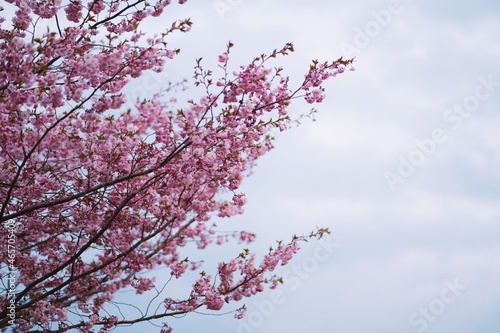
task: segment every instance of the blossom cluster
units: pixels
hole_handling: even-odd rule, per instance
[[[285,265],[298,250],[299,237],[285,245],[281,243],[257,264],[255,254],[243,253],[232,261],[219,264],[215,274],[203,274],[194,284],[189,297],[184,300],[165,298],[163,313],[132,319],[106,315],[105,308],[117,291],[131,287],[139,294],[155,289],[155,280],[137,274],[158,267],[167,267],[173,279],[183,278],[189,270],[200,270],[201,261],[182,257],[182,249],[194,242],[200,250],[212,243],[223,244],[228,238],[220,237],[209,222],[214,216],[229,217],[242,213],[247,198],[238,189],[257,159],[273,147],[270,132],[275,128],[283,129],[290,120],[287,109],[292,100],[303,97],[308,103],[322,102],[324,96],[321,84],[327,79],[344,71],[351,61],[313,62],[301,85],[292,91],[289,87],[289,78],[267,63],[294,50],[291,43],[230,73],[229,63],[231,44],[219,57],[220,75],[205,70],[199,60],[195,67],[194,85],[205,87],[199,98],[182,104],[160,92],[151,98],[135,101],[134,108],[126,109],[125,86],[148,71],[160,72],[179,51],[167,47],[166,41],[172,33],[189,31],[190,20],[176,21],[162,35],[149,38],[139,29],[144,19],[161,15],[171,0],[144,1],[64,0],[9,0],[14,16],[0,19],[0,204],[1,222],[15,222],[17,242],[16,267],[20,274],[16,304],[19,321],[13,332],[76,330],[90,332],[97,327],[102,333],[121,325],[191,312],[202,306],[210,310],[219,310],[226,304],[262,292],[267,282],[274,288],[280,279],[269,275],[279,263]],[[0,328],[5,331],[8,323],[5,298],[0,295]],[[0,244],[0,270],[7,261],[6,244]],[[248,232],[237,233],[240,242],[253,242],[254,235]],[[36,30],[40,20],[52,23],[46,32]],[[241,317],[244,312],[241,308],[236,317]]]

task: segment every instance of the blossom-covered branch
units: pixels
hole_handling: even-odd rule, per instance
[[[195,64],[193,85],[204,88],[197,99],[179,101],[170,92],[159,92],[150,98],[139,100],[130,108],[123,88],[148,71],[160,72],[179,51],[168,46],[167,40],[171,33],[188,31],[192,23],[189,19],[174,22],[161,34],[149,37],[140,29],[145,18],[160,16],[171,1],[80,0],[62,1],[9,0],[5,5],[13,15],[0,17],[0,218],[4,226],[15,224],[16,249],[15,263],[8,259],[7,242],[0,245],[0,268],[3,283],[5,269],[14,265],[18,273],[17,293],[12,298],[5,287],[0,287],[0,327],[4,332],[10,324],[8,304],[15,304],[17,317],[13,332],[65,332],[70,330],[106,332],[117,326],[194,312],[201,307],[217,311],[227,304],[263,291],[265,283],[274,289],[281,279],[271,273],[278,264],[286,264],[299,249],[298,242],[306,238],[295,236],[289,244],[280,243],[257,264],[255,255],[246,250],[233,260],[218,265],[212,274],[201,272],[186,299],[164,298],[162,310],[132,318],[121,318],[105,314],[116,292],[129,287],[142,294],[155,288],[155,280],[138,275],[161,266],[167,268],[172,278],[181,279],[190,270],[201,270],[201,261],[182,257],[183,249],[191,243],[204,250],[210,243],[224,244],[228,238],[217,236],[217,228],[210,222],[213,217],[230,217],[242,212],[247,199],[238,189],[258,158],[273,148],[271,131],[275,128],[286,129],[292,120],[286,110],[294,99],[303,99],[309,104],[322,102],[324,95],[322,82],[343,72],[351,66],[352,60],[313,61],[301,84],[292,89],[282,69],[271,64],[294,50],[291,42],[234,70],[229,65],[232,42],[218,58],[219,66],[215,71],[205,69],[200,58]],[[242,242],[252,242],[255,236],[248,232],[235,233]],[[327,230],[320,229],[310,237],[321,237]],[[0,233],[6,236],[8,228],[1,228]],[[244,308],[239,309],[237,316],[242,317]]]

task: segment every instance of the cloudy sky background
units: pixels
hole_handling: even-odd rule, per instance
[[[171,47],[181,47],[183,53],[168,66],[160,78],[140,82],[133,88],[132,95],[161,86],[167,81],[191,76],[195,58],[202,57],[210,64],[230,40],[235,44],[230,62],[234,67],[245,64],[255,56],[294,41],[296,53],[278,62],[297,83],[302,79],[311,59],[336,59],[340,56],[356,56],[355,71],[344,74],[326,83],[327,99],[320,106],[316,122],[304,121],[302,126],[276,136],[276,149],[260,160],[254,174],[244,182],[243,189],[249,201],[244,215],[219,223],[226,230],[246,229],[257,233],[259,239],[251,248],[263,255],[276,239],[288,240],[293,233],[306,233],[318,226],[331,228],[332,236],[323,243],[309,242],[294,260],[279,272],[289,278],[278,293],[267,292],[246,301],[247,317],[239,322],[231,316],[193,315],[170,321],[176,332],[277,333],[284,332],[353,333],[475,332],[496,333],[500,324],[500,87],[500,3],[496,1],[451,1],[409,0],[397,2],[377,1],[191,1],[181,6],[173,5],[164,20],[191,17],[194,23],[191,33],[172,36]],[[214,251],[208,262],[237,255],[240,245]],[[295,114],[307,112],[309,105],[298,102],[290,110]],[[375,18],[380,11],[390,14],[381,25]],[[453,111],[455,104],[465,110],[462,117]],[[428,154],[415,142],[427,143]],[[171,292],[183,294],[182,283]],[[363,39],[359,32],[367,32],[371,35]],[[393,182],[391,187],[387,180],[388,172]]]

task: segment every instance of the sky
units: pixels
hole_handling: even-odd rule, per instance
[[[247,316],[241,320],[234,319],[232,314],[216,315],[207,311],[168,321],[176,332],[263,333],[313,332],[318,333],[414,333],[418,332],[497,333],[500,322],[500,43],[500,2],[491,0],[465,1],[395,0],[391,1],[333,0],[287,1],[231,0],[201,1],[189,0],[185,5],[170,5],[162,19],[169,23],[175,19],[190,17],[194,24],[190,33],[172,35],[170,47],[181,47],[181,54],[159,76],[141,78],[128,90],[132,98],[148,94],[172,81],[191,77],[195,58],[203,57],[207,64],[214,64],[230,40],[235,44],[229,63],[235,67],[247,63],[255,56],[293,42],[296,52],[275,64],[283,67],[293,82],[300,82],[312,59],[327,60],[356,56],[355,69],[325,83],[327,98],[317,108],[316,121],[304,120],[301,126],[276,135],[275,149],[263,157],[241,188],[249,200],[243,215],[218,222],[224,230],[253,230],[258,238],[251,248],[262,256],[277,239],[288,240],[294,234],[307,233],[317,227],[329,228],[333,233],[320,241],[308,242],[291,262],[277,272],[285,277],[284,286],[246,300]],[[230,245],[223,249],[214,249],[208,263],[236,256],[242,246]],[[292,105],[290,112],[296,115],[309,111],[309,105],[299,102]],[[173,284],[173,294],[189,290],[189,281]],[[148,26],[152,32],[163,25],[157,22]],[[128,300],[129,294],[121,293],[117,300]],[[138,330],[121,328],[115,332],[133,332]],[[144,331],[158,331],[154,327],[145,326]]]
[[[323,227],[329,228],[333,233],[321,241],[308,242],[291,263],[277,271],[285,277],[285,284],[275,291],[268,291],[245,301],[248,310],[245,319],[235,320],[232,315],[195,314],[169,321],[175,332],[276,333],[286,332],[355,333],[475,332],[496,333],[500,324],[500,105],[500,3],[496,1],[432,1],[428,0],[374,1],[277,1],[220,0],[216,1],[189,1],[181,6],[172,6],[165,19],[190,17],[194,24],[190,33],[173,35],[170,46],[181,47],[181,55],[158,77],[135,87],[131,94],[140,95],[168,81],[191,76],[194,59],[200,57],[213,64],[230,39],[235,44],[230,62],[235,68],[260,54],[293,42],[296,53],[278,62],[293,81],[300,82],[311,59],[329,60],[356,56],[355,70],[334,78],[325,85],[327,98],[317,109],[316,121],[303,121],[301,126],[276,135],[275,149],[260,159],[253,175],[244,181],[242,189],[249,201],[243,215],[219,222],[224,229],[256,231],[258,239],[251,249],[263,255],[274,241]],[[228,253],[238,253],[240,247],[236,245],[215,251],[211,259],[215,262]],[[307,103],[295,103],[289,111],[297,115],[309,111]]]

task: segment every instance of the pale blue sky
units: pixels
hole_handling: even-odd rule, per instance
[[[185,57],[170,74],[182,75],[180,68],[189,68],[189,55],[209,57],[220,53],[229,38],[236,44],[233,65],[293,40],[298,52],[284,62],[288,72],[299,80],[310,58],[335,59],[342,54],[342,45],[358,46],[356,72],[344,74],[326,85],[328,96],[315,122],[304,122],[303,126],[277,136],[276,149],[262,159],[253,176],[243,184],[249,200],[245,214],[227,222],[227,228],[245,228],[257,231],[259,239],[254,248],[264,252],[269,243],[297,232],[306,232],[316,226],[329,227],[339,248],[323,262],[315,258],[316,244],[310,243],[285,272],[290,282],[282,288],[283,294],[272,310],[264,305],[274,298],[270,292],[246,302],[249,316],[242,321],[234,321],[231,315],[223,317],[194,315],[172,322],[177,332],[282,332],[357,333],[471,332],[496,333],[500,324],[500,136],[499,132],[500,80],[500,5],[494,1],[402,1],[396,14],[391,15],[390,22],[378,30],[372,13],[389,9],[389,1],[242,1],[220,17],[213,7],[215,2],[189,2],[178,10],[194,20],[193,31],[173,39],[182,46]],[[411,156],[419,164],[418,142],[429,140],[437,128],[443,138],[415,169],[391,190],[384,176],[387,172],[397,173],[401,158],[408,160]],[[492,91],[476,105],[468,104],[473,111],[459,123],[448,110],[456,104],[474,103],[475,91],[486,92]],[[375,29],[368,45],[355,45],[356,32],[371,26]],[[293,267],[307,267],[312,272],[302,278]],[[308,105],[298,103],[292,111],[300,114]],[[482,84],[489,77],[493,83],[492,87]]]

